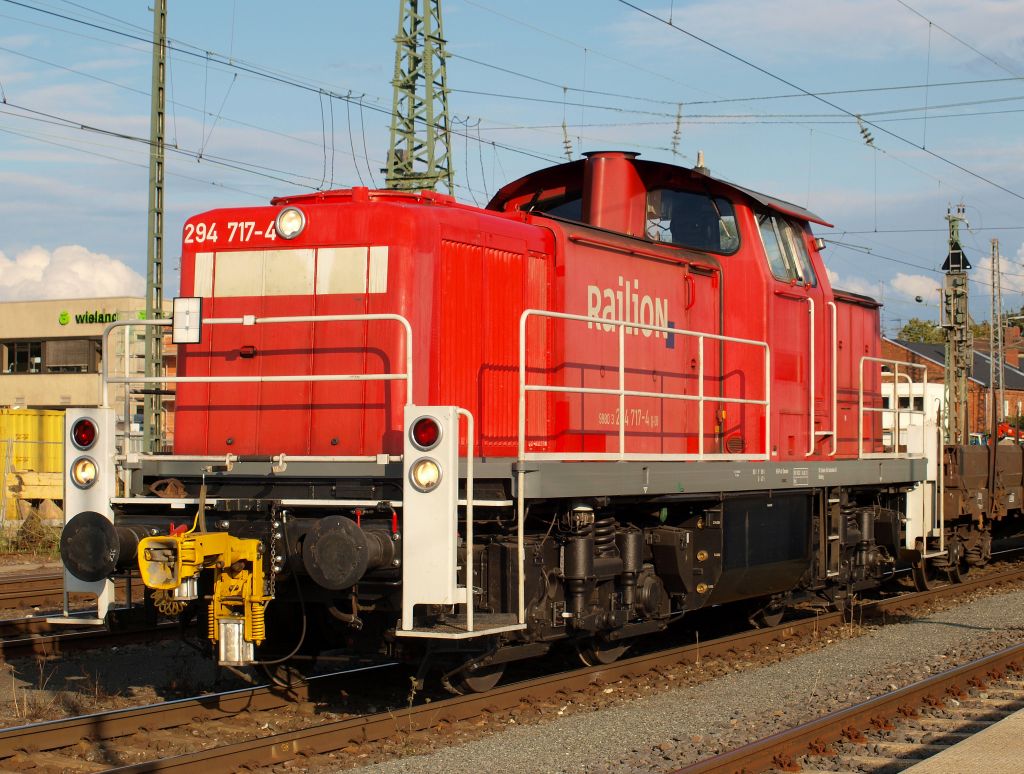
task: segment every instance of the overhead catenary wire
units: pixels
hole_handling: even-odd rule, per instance
[[[500,162],[498,154],[498,145],[490,140],[483,140],[480,136],[482,132],[490,130],[490,127],[484,126],[479,123],[474,127],[476,136],[471,138],[479,143],[485,141],[492,145],[492,153],[494,153],[494,159]],[[734,101],[742,99],[747,99],[751,100],[779,98],[779,99],[795,97],[805,97],[809,96],[807,93],[801,92],[799,93],[795,93],[791,95],[770,95],[762,97],[734,98],[734,100],[722,100],[725,101]],[[212,62],[218,61],[215,59],[211,60],[209,56],[205,56],[206,52],[196,53],[198,52],[193,52],[188,55],[196,57],[202,55],[204,66],[211,66]],[[912,88],[921,88],[920,86],[912,85],[911,86],[895,87],[881,87],[885,89]],[[28,4],[19,2],[14,5],[19,5],[26,8],[30,8],[34,10],[46,10],[35,8]],[[151,46],[151,41],[148,41],[144,36],[136,36],[139,41]],[[364,148],[364,155],[360,158],[364,158],[369,167],[369,161],[368,154],[365,153],[365,146]],[[180,41],[174,41],[177,51],[178,47],[186,45],[181,43]],[[224,62],[224,67],[234,67],[235,65],[230,62]],[[588,47],[573,43],[581,49],[586,50]],[[595,52],[593,49],[589,49],[592,54],[599,55],[599,52]],[[517,149],[512,147],[513,152],[518,152],[523,149]],[[1010,81],[1015,80],[1014,78],[1001,79],[1002,80]],[[360,107],[362,112],[362,98],[360,98]],[[367,106],[368,109],[375,109],[375,106]],[[354,162],[358,157],[353,153]],[[589,107],[593,107],[593,103],[586,106]],[[378,112],[386,112],[388,111],[378,110]],[[552,161],[556,161],[558,159],[549,159]],[[264,77],[261,73],[258,77]],[[225,116],[222,120],[228,120]],[[296,138],[303,142],[302,138]],[[478,149],[482,152],[482,146]],[[365,144],[365,133],[363,138]],[[713,102],[711,99],[706,102]],[[209,115],[210,115],[208,111],[204,111]],[[656,146],[647,146],[651,148]],[[675,104],[674,100],[671,104]],[[273,130],[265,130],[269,132]],[[846,90],[849,91],[856,91],[854,90]],[[73,2],[72,5],[76,5]],[[78,21],[73,19],[72,19],[74,21]]]
[[[895,0],[902,6],[951,38],[1000,69],[1016,77],[1021,77],[1021,73],[1004,65],[954,33],[946,29],[924,14],[914,8],[903,0]]]
[[[253,74],[259,77],[269,78],[301,88],[313,89],[309,85],[294,81],[293,76],[283,75],[255,65],[251,66],[244,62],[236,59],[224,60],[223,55],[218,55],[208,51],[188,50],[187,45],[183,44],[179,41],[172,41],[172,47],[176,50],[180,50],[194,57],[201,57],[203,60],[204,67],[209,66],[210,62],[217,58],[227,67],[241,70],[241,71]],[[90,22],[36,7],[18,0],[3,0],[14,5],[37,11],[41,13],[46,13],[64,19],[107,31],[116,34],[125,35],[131,39],[135,39],[145,43],[149,42],[147,38],[107,28]],[[500,144],[495,141],[491,141],[492,148],[496,150],[500,147],[518,154],[540,159],[549,163],[555,163],[558,158],[548,155],[535,153],[528,150],[503,143]],[[593,50],[571,41],[566,41],[579,48],[593,53]],[[387,113],[388,111],[377,106],[367,106],[368,108],[383,113]],[[342,95],[331,92],[332,98],[339,99],[344,99]],[[657,146],[635,146],[638,147],[654,147],[658,150],[671,150]],[[475,2],[474,5],[496,13],[493,9],[489,9]],[[804,96],[816,96],[803,90],[800,93]],[[534,28],[532,25],[526,24],[525,26]],[[645,70],[639,67],[635,69]],[[798,88],[795,85],[791,88]],[[744,119],[749,122],[751,119]],[[771,123],[778,123],[775,120]],[[785,95],[777,95],[781,97]],[[538,30],[544,32],[544,30]]]
[[[369,177],[374,188],[378,188],[370,160],[369,153],[367,149],[366,127],[363,106],[363,94],[359,99],[360,129],[362,137],[363,155],[363,159],[366,164]]]
[[[0,126],[0,133],[8,134],[41,143],[70,150],[98,158],[143,169],[148,169],[148,162],[136,162],[128,159],[107,154],[68,144],[38,132],[31,134],[16,131],[6,127]],[[266,196],[218,181],[209,180],[174,171],[168,171],[168,176],[174,177],[195,182],[257,198],[261,200],[266,200]]]
[[[657,15],[637,5],[629,0],[616,0],[621,4],[628,7],[641,14],[666,25],[716,51],[790,87],[798,90],[830,107],[851,117],[856,114],[821,96],[816,95],[795,83],[763,67]],[[917,149],[1017,199],[1024,200],[1024,195],[997,182],[939,153],[924,147],[872,121],[864,121],[891,138]]]
[[[731,97],[702,100],[685,100],[688,106],[701,106],[796,99],[806,99],[810,97],[852,95],[918,90],[927,92],[933,88],[987,85],[1003,83],[1020,83],[1024,78],[1023,76],[928,83],[893,85],[782,94]],[[576,93],[596,95],[657,105],[673,106],[679,103],[678,99],[660,98],[574,86],[549,80],[545,78],[449,51],[449,57],[462,60],[489,69],[518,77],[535,83]],[[453,88],[452,93],[477,93],[468,90]],[[531,99],[525,95],[521,99]]]
[[[337,100],[353,99],[328,88],[320,87],[301,81],[297,77],[264,68],[258,65],[211,51],[199,51],[182,45],[180,41],[168,40],[168,51],[176,51],[200,59],[204,58],[209,62],[215,61],[222,65],[238,71],[288,86],[312,92],[323,91],[324,95]],[[45,14],[132,39],[151,45],[152,41],[147,37],[111,28],[85,20],[43,8],[18,0],[1,0],[8,4]],[[514,146],[498,143],[506,150],[553,164],[556,157]],[[390,108],[367,105],[367,109],[390,115]]]

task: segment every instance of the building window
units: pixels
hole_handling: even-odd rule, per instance
[[[4,345],[6,350],[6,373],[16,374],[37,373],[42,373],[42,341],[20,341],[18,342],[9,342]]]
[[[64,339],[45,342],[45,373],[93,373],[97,371],[98,353],[98,342],[88,339]]]
[[[100,343],[93,339],[58,339],[47,341],[24,341],[4,342],[2,348],[6,352],[4,374],[97,373],[100,361]]]

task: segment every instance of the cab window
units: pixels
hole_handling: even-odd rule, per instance
[[[553,197],[530,203],[525,209],[531,212],[542,213],[568,220],[582,222],[582,196],[579,192]]]
[[[787,219],[772,213],[759,213],[757,217],[759,231],[769,265],[774,276],[780,280],[813,286],[817,286],[817,281],[800,227]]]
[[[704,193],[666,189],[656,189],[647,192],[647,216],[645,232],[648,239],[700,250],[726,254],[737,252],[740,242],[735,213],[730,200]]]

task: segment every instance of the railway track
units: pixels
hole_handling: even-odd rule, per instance
[[[112,769],[128,772],[236,770],[244,766],[272,765],[297,756],[325,755],[347,747],[463,721],[499,711],[543,702],[556,695],[583,691],[596,685],[639,677],[663,668],[743,651],[755,646],[814,633],[847,620],[842,613],[827,613],[765,629],[748,631],[697,644],[690,644],[622,660],[609,665],[583,668],[502,686],[487,693],[450,698],[376,713],[313,720],[314,700],[346,690],[337,680],[363,680],[370,674],[370,686],[382,683],[376,671],[321,678],[287,691],[268,686],[3,730],[0,734],[0,768],[96,771]],[[983,588],[1017,583],[1024,579],[1024,569],[1015,569],[924,592],[862,603],[855,612],[866,619],[907,613],[945,597],[962,595]],[[351,696],[360,695],[362,689],[350,688]]]
[[[682,769],[685,774],[751,774],[764,771],[829,771],[844,772],[873,771],[898,772],[945,750],[1024,707],[1024,644],[1020,644],[897,690]]]
[[[63,604],[63,574],[58,572],[44,572],[21,575],[0,575],[0,609],[58,608]],[[131,580],[131,598],[141,599],[143,586],[134,576]],[[121,600],[125,600],[125,591],[128,583],[122,578],[116,581],[116,597]],[[79,598],[86,599],[85,595],[71,594],[73,602]]]
[[[138,620],[126,620],[109,629],[91,625],[78,628],[71,625],[56,625],[48,623],[42,616],[25,618],[0,620],[0,660],[5,661],[25,657],[52,658],[71,652],[166,639],[181,635],[179,627],[170,621],[155,626]]]
[[[21,617],[0,618],[0,661],[28,657],[55,657],[67,652],[163,639],[174,634],[177,628],[172,625],[155,626],[142,620],[141,610],[124,608],[113,611],[110,629],[93,626],[55,625],[46,621],[46,611],[56,611],[63,605],[63,576],[59,573],[30,573],[32,574],[0,576],[0,610],[32,610],[32,614]],[[142,588],[136,579],[132,579],[131,596],[126,595],[127,581],[121,579],[116,584],[117,598],[123,601],[142,598]],[[73,594],[71,600],[74,606],[80,595]]]
[[[63,582],[62,575],[58,573],[33,573],[25,575],[10,575],[0,576],[0,607],[5,609],[38,607],[46,605],[52,606],[63,604]]]

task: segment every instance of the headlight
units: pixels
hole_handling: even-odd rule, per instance
[[[304,230],[306,223],[306,218],[303,212],[299,209],[295,207],[287,207],[277,215],[275,229],[277,234],[286,239],[292,239],[296,237]]]
[[[73,424],[70,435],[73,442],[76,447],[83,450],[90,448],[95,442],[97,434],[97,429],[93,420],[87,418],[83,418],[78,420]]]
[[[88,457],[80,457],[72,463],[70,474],[73,482],[79,487],[84,489],[94,485],[98,472],[96,461]]]
[[[429,458],[424,458],[415,462],[410,469],[410,477],[412,485],[421,492],[428,492],[437,487],[441,479],[441,470],[437,462]]]

